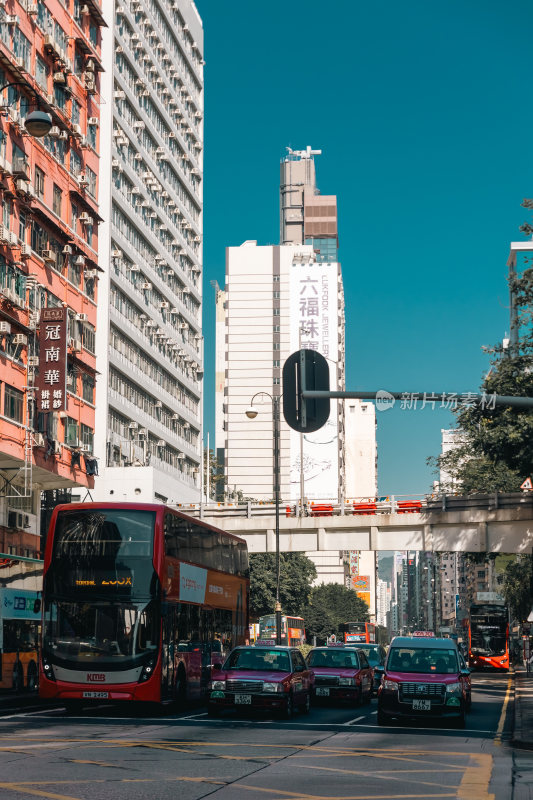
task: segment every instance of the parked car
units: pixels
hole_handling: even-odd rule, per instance
[[[381,671],[374,669],[377,667],[384,667],[387,652],[383,646],[383,645],[375,643],[364,643],[359,645],[359,647],[365,654],[373,671],[374,676],[373,685],[373,693],[377,694],[381,680]]]
[[[459,728],[465,726],[465,716],[471,695],[470,671],[461,663],[456,645],[451,639],[409,636],[411,637],[396,637],[392,640],[384,667],[377,667],[382,673],[381,685],[378,692],[378,708],[377,719],[378,725],[385,725],[393,718],[434,718],[454,720]]]
[[[284,646],[276,646],[267,641],[248,646],[239,646],[232,650],[224,664],[213,663],[209,687],[208,714],[215,716],[227,708],[254,709],[279,712],[286,718],[290,718],[296,708],[305,713],[309,712],[313,674],[308,668],[303,656],[297,648]]]
[[[362,648],[358,646],[350,646],[343,643],[332,643],[324,647],[315,647],[308,653],[307,660],[308,667],[314,672],[314,683],[312,687],[312,700],[344,700],[356,705],[361,703],[370,701],[372,695],[373,677],[373,671]]]

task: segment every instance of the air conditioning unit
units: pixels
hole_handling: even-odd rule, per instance
[[[54,251],[48,249],[41,251],[41,257],[45,262],[55,264],[56,262],[56,255]]]
[[[166,301],[162,301],[160,304],[160,308],[163,309],[169,309],[170,307],[170,303]]]
[[[25,59],[22,57],[18,57],[15,59],[16,65],[20,71],[27,72],[26,64],[25,63]]]
[[[95,269],[89,269],[84,271],[84,276],[86,280],[88,280],[96,278],[97,274],[97,270]]]
[[[146,436],[147,434],[147,429],[145,428],[139,428],[138,433],[139,436]]]
[[[12,344],[17,345],[27,345],[28,339],[26,335],[24,334],[15,334],[12,339]]]
[[[38,367],[39,365],[39,357],[37,356],[28,356],[27,361],[27,365],[30,367]]]
[[[9,228],[3,225],[0,225],[0,243],[4,244],[8,244],[10,240],[10,233]]]
[[[20,116],[19,111],[15,108],[10,108],[8,112],[12,122],[16,124],[20,121]]]
[[[131,430],[136,430],[138,427],[138,423],[134,421],[133,421],[128,424],[128,428]]]
[[[91,74],[84,74],[84,86],[87,92],[90,94],[94,93],[96,90],[96,85],[94,77],[91,72]]]
[[[54,83],[62,84],[66,83],[66,77],[64,73],[60,71],[53,73],[53,79]]]
[[[99,119],[96,117],[89,117],[88,120],[88,125],[90,126],[94,126],[98,127],[99,125]]]
[[[122,258],[122,251],[119,249],[113,249],[111,252],[111,257],[114,258]]]
[[[159,400],[155,402],[155,408],[162,408],[163,404],[161,400],[160,402]]]
[[[17,193],[26,194],[30,194],[30,185],[29,181],[18,178],[15,182],[15,188]]]
[[[12,25],[17,25],[19,20],[17,16],[15,15],[6,15],[4,20],[5,24]]]
[[[165,440],[160,439],[160,440],[157,441],[157,446],[160,447],[165,447],[166,443]]]
[[[79,221],[83,224],[89,224],[93,221],[90,215],[86,212],[82,212],[79,218]]]
[[[0,321],[0,333],[7,333],[7,334],[11,333],[11,325],[9,322],[5,321],[1,320],[3,321]]]
[[[125,92],[122,90],[117,90],[119,91],[115,91],[113,94],[114,99],[125,99]]]
[[[88,321],[88,317],[87,313],[77,313],[75,316],[76,321],[81,322],[86,322]]]
[[[145,290],[151,290],[152,288],[152,284],[149,282],[144,282],[140,284],[140,289]]]
[[[72,252],[72,247],[69,245],[65,245],[62,250],[62,254],[67,255],[71,255],[73,251]]]
[[[25,243],[24,242],[21,246],[21,257],[23,258],[27,258],[31,257],[32,253],[32,249],[30,245]]]
[[[75,137],[79,137],[81,136],[83,132],[80,124],[73,124],[72,127],[72,132]]]
[[[34,442],[34,446],[39,447],[44,447],[45,445],[45,438],[43,433],[36,432],[33,436]]]
[[[173,413],[171,419],[174,421],[178,421],[180,419],[180,415],[176,413]]]
[[[85,257],[81,255],[77,256],[76,256],[74,260],[74,264],[77,266],[84,266],[85,264]]]
[[[68,139],[68,131],[66,130],[61,130],[58,138],[65,141]]]
[[[81,135],[79,138],[79,143],[82,148],[86,148],[88,147],[88,143],[87,138],[85,135]]]
[[[81,187],[85,187],[89,185],[89,182],[85,173],[80,173],[78,176],[78,182]]]
[[[72,350],[76,352],[80,352],[82,349],[82,345],[81,340],[72,338],[69,338],[68,343],[68,345]]]
[[[138,273],[140,272],[140,268],[138,265],[134,264],[133,264],[129,266],[129,268],[130,272],[134,273]]]
[[[29,4],[27,12],[29,16],[37,16],[38,12],[38,5],[36,4]]]

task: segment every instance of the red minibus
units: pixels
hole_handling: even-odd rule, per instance
[[[66,706],[78,707],[93,701],[141,701],[160,702],[202,697],[207,694],[211,663],[222,661],[234,646],[245,643],[248,630],[248,553],[245,541],[174,509],[158,504],[113,503],[81,503],[56,506],[52,517],[46,545],[43,580],[43,617],[39,688],[41,697],[62,702]]]

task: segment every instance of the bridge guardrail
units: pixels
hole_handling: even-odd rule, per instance
[[[307,500],[302,506],[300,501],[280,501],[280,517],[373,516],[377,514],[399,513],[397,514],[420,513],[424,511],[460,511],[475,509],[495,510],[520,506],[533,507],[533,492],[516,492],[514,493],[495,493],[464,496],[444,494],[440,495],[401,495],[371,498],[358,498],[346,500],[342,503],[326,499]],[[248,501],[243,503],[222,503],[178,504],[177,508],[194,517],[207,517],[222,518],[275,516],[275,503],[266,501],[256,502]]]

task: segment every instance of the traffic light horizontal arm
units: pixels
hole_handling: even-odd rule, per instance
[[[388,397],[400,400],[410,397],[427,398],[431,399],[456,397],[459,404],[462,398],[468,397],[469,402],[473,404],[483,402],[486,406],[499,405],[527,408],[533,408],[533,397],[503,396],[491,394],[436,392],[392,392],[380,390],[380,392],[346,391],[305,390],[301,394],[304,399],[348,399],[377,400]]]

